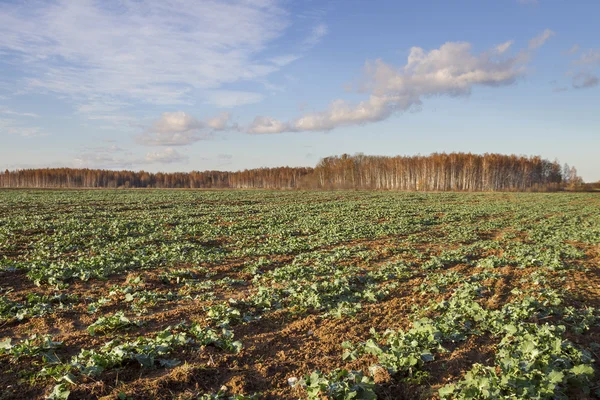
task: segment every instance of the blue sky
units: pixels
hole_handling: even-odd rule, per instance
[[[181,0],[26,1],[0,0],[0,169],[65,166],[156,171],[231,170],[268,166],[312,166],[323,156],[348,153],[387,155],[459,151],[480,153],[491,152],[537,155],[575,165],[585,181],[600,181],[600,84],[600,29],[597,23],[600,1],[521,0],[473,1],[299,1],[255,0],[205,1]]]

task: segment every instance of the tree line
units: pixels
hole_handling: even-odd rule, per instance
[[[449,153],[435,153],[428,156],[370,156],[362,154],[334,156],[321,159],[315,167],[293,167],[259,168],[233,172],[221,171],[199,171],[172,173],[158,173],[93,169],[54,168],[9,170],[0,173],[0,187],[45,188],[233,188],[290,189],[365,189],[423,191],[506,191],[557,190],[582,187],[583,183],[574,167],[562,166],[556,161],[552,162],[537,156],[524,156],[493,154]]]

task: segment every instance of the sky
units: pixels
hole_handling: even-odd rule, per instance
[[[322,157],[359,152],[372,155],[424,155],[436,152],[459,152],[535,155],[573,165],[586,181],[600,181],[600,33],[598,1],[524,0],[391,1],[383,0],[53,0],[0,0],[0,169],[67,167],[158,171],[227,170],[282,166],[314,166]]]

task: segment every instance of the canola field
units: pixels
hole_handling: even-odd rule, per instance
[[[0,399],[448,399],[591,399],[600,397],[600,195],[592,193],[452,193],[141,190],[0,190]]]

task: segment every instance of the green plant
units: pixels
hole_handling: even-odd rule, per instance
[[[308,399],[319,400],[325,398],[335,400],[348,400],[352,399],[361,400],[370,400],[378,398],[374,391],[374,385],[373,380],[359,371],[348,371],[343,369],[337,370],[325,375],[316,370],[298,383],[306,389]]]
[[[104,334],[115,331],[119,330],[123,330],[130,329],[134,327],[138,327],[142,324],[138,321],[133,321],[126,317],[122,311],[109,316],[105,316],[98,318],[98,320],[92,324],[88,326],[87,330],[93,337],[97,334]]]

